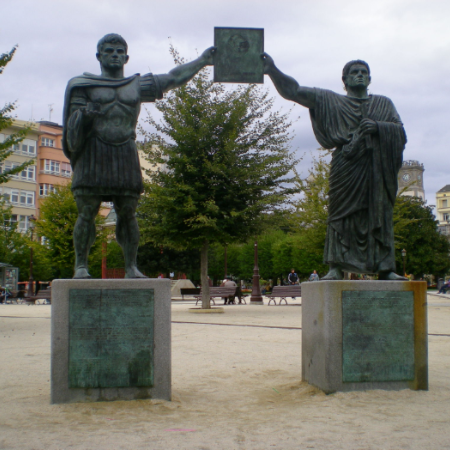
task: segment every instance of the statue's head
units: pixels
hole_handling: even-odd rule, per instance
[[[112,33],[106,35],[99,40],[97,46],[97,52],[96,56],[100,63],[101,67],[112,69],[119,67],[122,68],[128,61],[129,57],[127,53],[128,46],[124,38],[118,34]]]
[[[344,84],[344,88],[346,91],[348,86],[355,87],[363,87],[367,88],[371,81],[370,72],[370,68],[367,62],[360,60],[353,60],[344,65],[342,73],[342,80]]]

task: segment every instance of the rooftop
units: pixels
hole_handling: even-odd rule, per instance
[[[439,192],[449,192],[450,190],[450,185],[447,185],[445,186],[438,191]]]

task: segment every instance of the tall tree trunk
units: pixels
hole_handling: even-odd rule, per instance
[[[201,277],[202,299],[202,309],[211,309],[210,302],[210,294],[208,274],[208,242],[209,241],[205,240],[201,250]]]

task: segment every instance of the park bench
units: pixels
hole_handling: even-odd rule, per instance
[[[24,300],[29,304],[36,304],[37,299],[38,300],[45,300],[46,304],[50,304],[51,302],[51,289],[46,288],[48,289],[43,289],[39,291],[38,291],[37,295],[30,297],[24,297]]]
[[[268,294],[265,296],[270,298],[268,305],[270,305],[271,301],[273,301],[276,306],[276,298],[280,298],[279,303],[280,306],[283,299],[287,305],[286,297],[301,297],[301,285],[289,285],[287,286],[274,286],[271,294]]]
[[[215,303],[214,298],[224,298],[233,297],[236,295],[236,291],[237,287],[211,287],[209,288],[210,302],[211,300],[215,306]],[[196,302],[196,306],[201,299],[202,294],[200,290],[200,294],[193,296],[197,299]]]
[[[199,295],[201,291],[200,288],[180,288],[180,291],[182,298],[183,301],[185,295],[192,296],[197,296]]]

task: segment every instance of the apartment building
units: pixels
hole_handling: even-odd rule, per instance
[[[13,176],[9,182],[0,186],[0,193],[12,206],[12,221],[18,222],[19,230],[25,232],[29,227],[30,223],[30,217],[36,215],[37,183],[37,164],[32,164],[21,172]],[[11,127],[4,129],[0,131],[0,141],[2,142],[10,135],[28,127],[31,129],[23,141],[13,147],[14,152],[5,160],[0,163],[0,172],[8,170],[28,161],[32,160],[36,161],[38,151],[38,147],[40,132],[38,123],[30,123],[20,120],[15,120]],[[4,219],[0,217],[0,222]]]
[[[36,211],[37,218],[40,212],[40,206],[47,195],[54,191],[56,186],[67,184],[71,180],[72,172],[70,162],[64,154],[62,150],[62,145],[63,127],[56,123],[45,121],[39,122],[40,136],[37,158],[37,163],[38,171],[36,196],[37,200]]]

